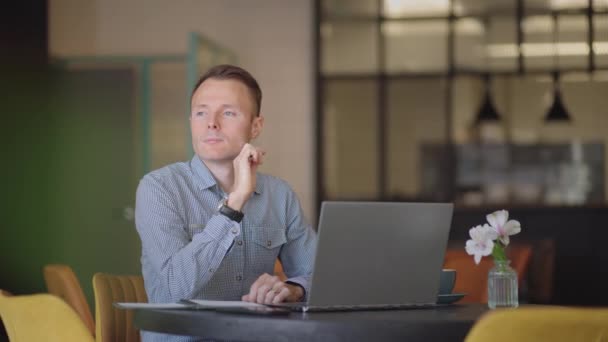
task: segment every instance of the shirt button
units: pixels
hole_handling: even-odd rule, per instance
[[[233,232],[231,233],[236,235],[238,233],[237,229],[233,229],[231,232]]]
[[[240,275],[236,276],[236,280],[239,281],[243,280],[242,279],[242,277],[243,276]]]
[[[270,240],[267,241],[267,245],[269,248],[272,244],[272,241]]]
[[[215,271],[213,270],[215,269],[211,268],[210,267],[209,272],[213,273]]]
[[[243,242],[244,241],[241,240],[237,241],[237,244],[240,246],[244,245],[243,244]]]

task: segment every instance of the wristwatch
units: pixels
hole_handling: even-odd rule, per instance
[[[244,213],[242,212],[229,207],[227,204],[228,199],[227,198],[223,200],[219,203],[218,209],[219,213],[223,215],[236,222],[241,222],[244,216]]]

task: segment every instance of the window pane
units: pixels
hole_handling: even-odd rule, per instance
[[[484,47],[484,29],[481,20],[470,18],[456,20],[454,28],[455,30],[455,52],[454,50],[455,66],[457,69],[476,70],[485,70],[486,58]]]
[[[487,23],[487,27],[484,29],[484,23],[478,19],[468,18],[460,19],[455,22],[455,64],[457,68],[466,69],[501,71],[509,71],[516,70],[518,66],[517,62],[518,52],[516,38],[516,22],[514,17],[503,16],[490,18]]]
[[[557,30],[554,34],[554,23],[552,17],[548,16],[537,16],[529,17],[524,20],[523,26],[525,38],[525,42],[522,48],[524,54],[526,68],[533,70],[550,70],[555,68],[562,69],[574,68],[582,69],[587,67],[589,50],[587,43],[587,36],[588,28],[587,21],[584,15],[569,15],[558,17],[557,24]]]
[[[377,155],[377,129],[378,125],[377,108],[377,85],[375,81],[328,81],[325,86],[324,101],[324,157],[324,179],[327,198],[332,199],[376,199],[378,194],[377,171],[378,160]]]
[[[577,9],[583,9],[588,7],[588,0],[525,0],[524,3],[524,9],[525,13],[530,14],[548,14],[552,11],[560,10]]]
[[[608,9],[608,0],[594,0],[593,2],[594,10],[604,10]]]
[[[484,16],[509,15],[513,15],[515,1],[494,1],[472,0],[454,0],[454,11],[455,15],[460,16],[468,15],[469,16],[473,15]]]
[[[321,30],[322,50],[322,70],[324,74],[339,73],[377,72],[377,26],[373,23],[351,22],[327,22],[322,24]]]
[[[390,18],[409,17],[432,16],[447,16],[449,12],[449,0],[436,0],[414,1],[388,0],[383,0],[383,16]]]
[[[528,17],[523,20],[524,43],[522,49],[524,56],[524,65],[527,70],[553,70],[555,66],[555,59],[553,55],[555,52],[553,33],[553,22],[551,16],[534,16]]]
[[[428,193],[426,187],[436,189],[440,191],[450,190],[447,186],[441,187],[447,176],[440,168],[423,169],[423,160],[422,150],[424,145],[433,145],[442,147],[446,141],[445,120],[446,105],[445,96],[445,80],[441,78],[410,79],[390,81],[388,85],[388,120],[387,124],[388,144],[388,194],[395,198],[410,199],[422,196],[438,199],[444,198],[442,193]]]
[[[373,17],[377,16],[378,11],[377,0],[322,0],[322,11],[324,16],[366,16]]]
[[[447,69],[447,38],[448,26],[447,21],[441,20],[423,20],[425,21],[407,22],[388,22],[383,24],[382,31],[386,39],[386,69],[389,73],[410,71],[411,72],[430,72],[428,71],[440,72]]]
[[[543,140],[542,133],[542,129],[545,125],[544,118],[552,103],[553,99],[553,79],[548,75],[537,75],[539,76],[527,75],[529,76],[514,77],[509,80],[509,84],[506,90],[511,95],[505,98],[509,103],[505,107],[510,110],[504,114],[509,117],[509,122],[511,129],[511,139],[514,143],[529,144],[537,143]]]
[[[608,67],[608,15],[595,15],[594,20],[594,34],[595,40],[594,49],[596,66],[601,67]]]
[[[488,3],[484,1],[474,0],[454,0],[454,10],[455,14],[459,16],[468,15],[482,15],[487,13],[487,9]]]
[[[558,63],[560,69],[572,68],[576,68],[580,69],[587,68],[588,64],[588,59],[589,49],[587,41],[588,31],[588,23],[585,15],[571,15],[558,17],[558,45],[557,49],[559,58]]]
[[[487,32],[488,46],[487,45],[489,60],[488,58],[488,65],[491,71],[501,71],[516,70],[518,53],[517,46],[517,27],[515,17],[504,16],[502,17],[492,17],[488,22]]]
[[[453,119],[453,130],[454,142],[459,143],[465,143],[470,141],[472,132],[471,129],[476,118],[477,112],[481,104],[484,92],[484,85],[482,77],[466,76],[458,76],[453,78],[452,103],[453,107],[452,111]]]

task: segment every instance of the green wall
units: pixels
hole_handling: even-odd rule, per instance
[[[1,151],[3,159],[0,169],[1,189],[0,218],[0,287],[18,294],[46,291],[41,269],[47,263],[64,263],[73,267],[91,304],[93,300],[91,280],[95,272],[130,274],[140,273],[140,243],[132,221],[124,217],[124,208],[134,206],[134,194],[138,179],[137,128],[136,106],[134,100],[134,76],[130,70],[72,71],[43,69],[45,70],[14,70],[5,74],[0,83],[2,123]]]

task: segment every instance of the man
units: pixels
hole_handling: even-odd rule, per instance
[[[136,226],[142,242],[142,270],[149,302],[175,302],[185,298],[221,300],[241,300],[260,303],[294,302],[304,300],[312,272],[316,234],[305,220],[297,196],[283,180],[256,172],[266,156],[263,150],[250,144],[262,131],[264,118],[260,113],[262,93],[256,80],[246,71],[236,66],[222,65],[213,68],[200,78],[192,94],[190,123],[193,147],[196,155],[188,162],[175,163],[149,173],[140,181],[136,198]],[[288,280],[284,282],[272,274],[277,256],[281,261]]]

